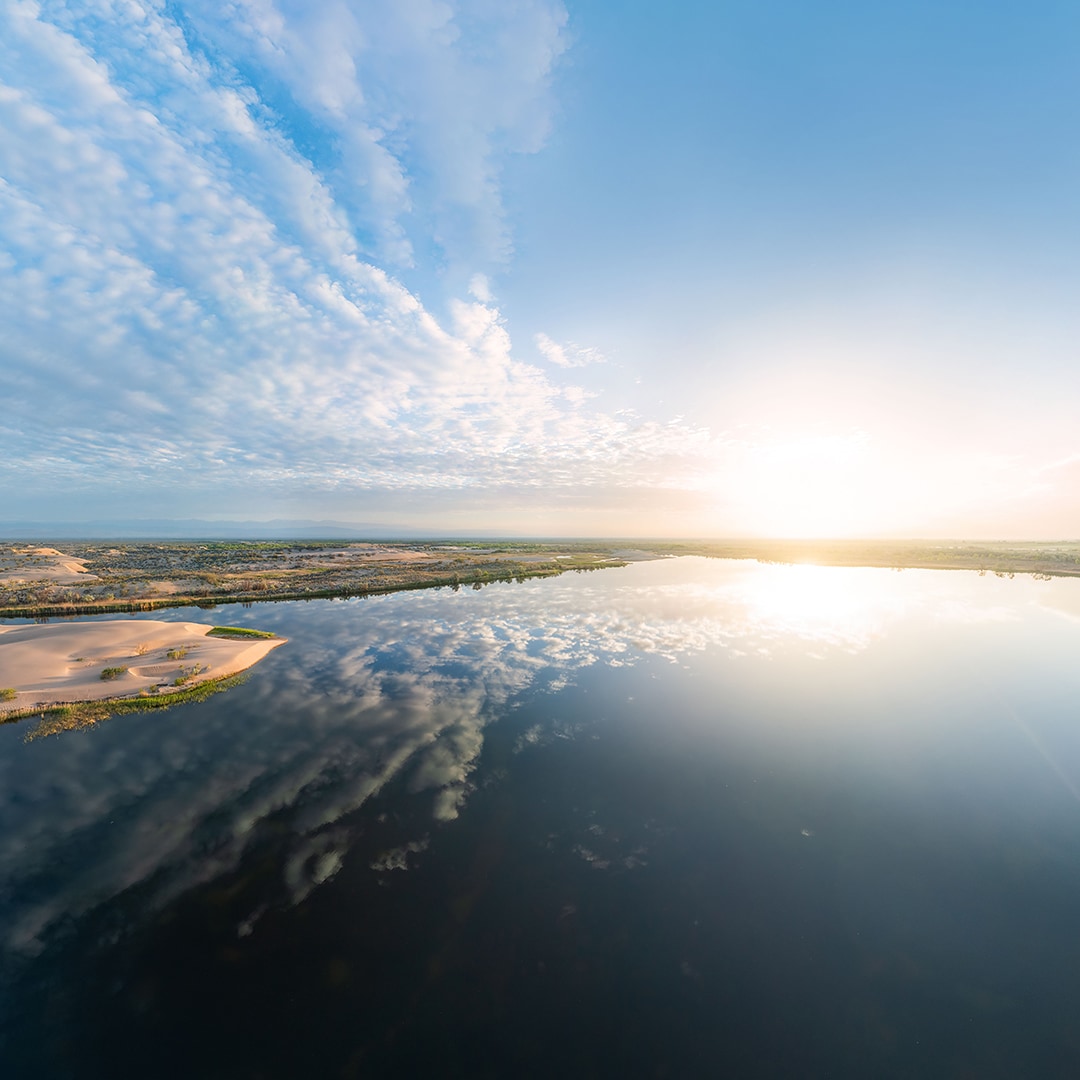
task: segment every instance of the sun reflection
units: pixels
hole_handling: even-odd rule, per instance
[[[895,611],[898,598],[880,587],[880,572],[873,588],[865,572],[850,569],[801,564],[758,567],[743,580],[741,591],[749,622],[770,638],[790,636],[843,646],[852,650],[862,649],[883,632],[884,624]]]

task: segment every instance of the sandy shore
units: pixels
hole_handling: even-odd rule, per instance
[[[0,691],[15,689],[15,697],[0,701],[0,714],[47,704],[79,702],[134,695],[156,687],[163,693],[178,688],[177,679],[186,688],[208,680],[226,677],[251,667],[287,639],[234,638],[206,637],[212,626],[208,624],[123,619],[94,622],[25,625],[0,627]],[[101,679],[105,668],[126,668],[113,679]]]

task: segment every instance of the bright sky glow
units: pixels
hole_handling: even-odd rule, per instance
[[[854,535],[1080,537],[1080,235],[1080,160],[1073,138],[1080,98],[1080,10],[1073,4],[1013,5],[757,0],[660,6],[640,0],[336,0],[330,1],[0,0],[0,522],[164,518],[329,520],[410,528],[572,535]]]

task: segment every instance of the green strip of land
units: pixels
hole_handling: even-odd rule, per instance
[[[178,705],[205,700],[210,697],[245,682],[251,673],[246,671],[231,676],[199,683],[189,688],[131,696],[30,708],[1,715],[0,722],[5,724],[36,717],[41,719],[26,735],[27,741],[64,732],[85,728],[116,715],[166,710]]]

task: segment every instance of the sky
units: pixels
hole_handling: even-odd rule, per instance
[[[486,531],[539,536],[851,536],[1080,538],[1080,7],[1068,0],[1028,5],[942,0],[868,4],[863,0],[689,0],[670,6],[634,0],[82,0],[0,0],[0,523],[165,519],[327,521],[458,534]]]

